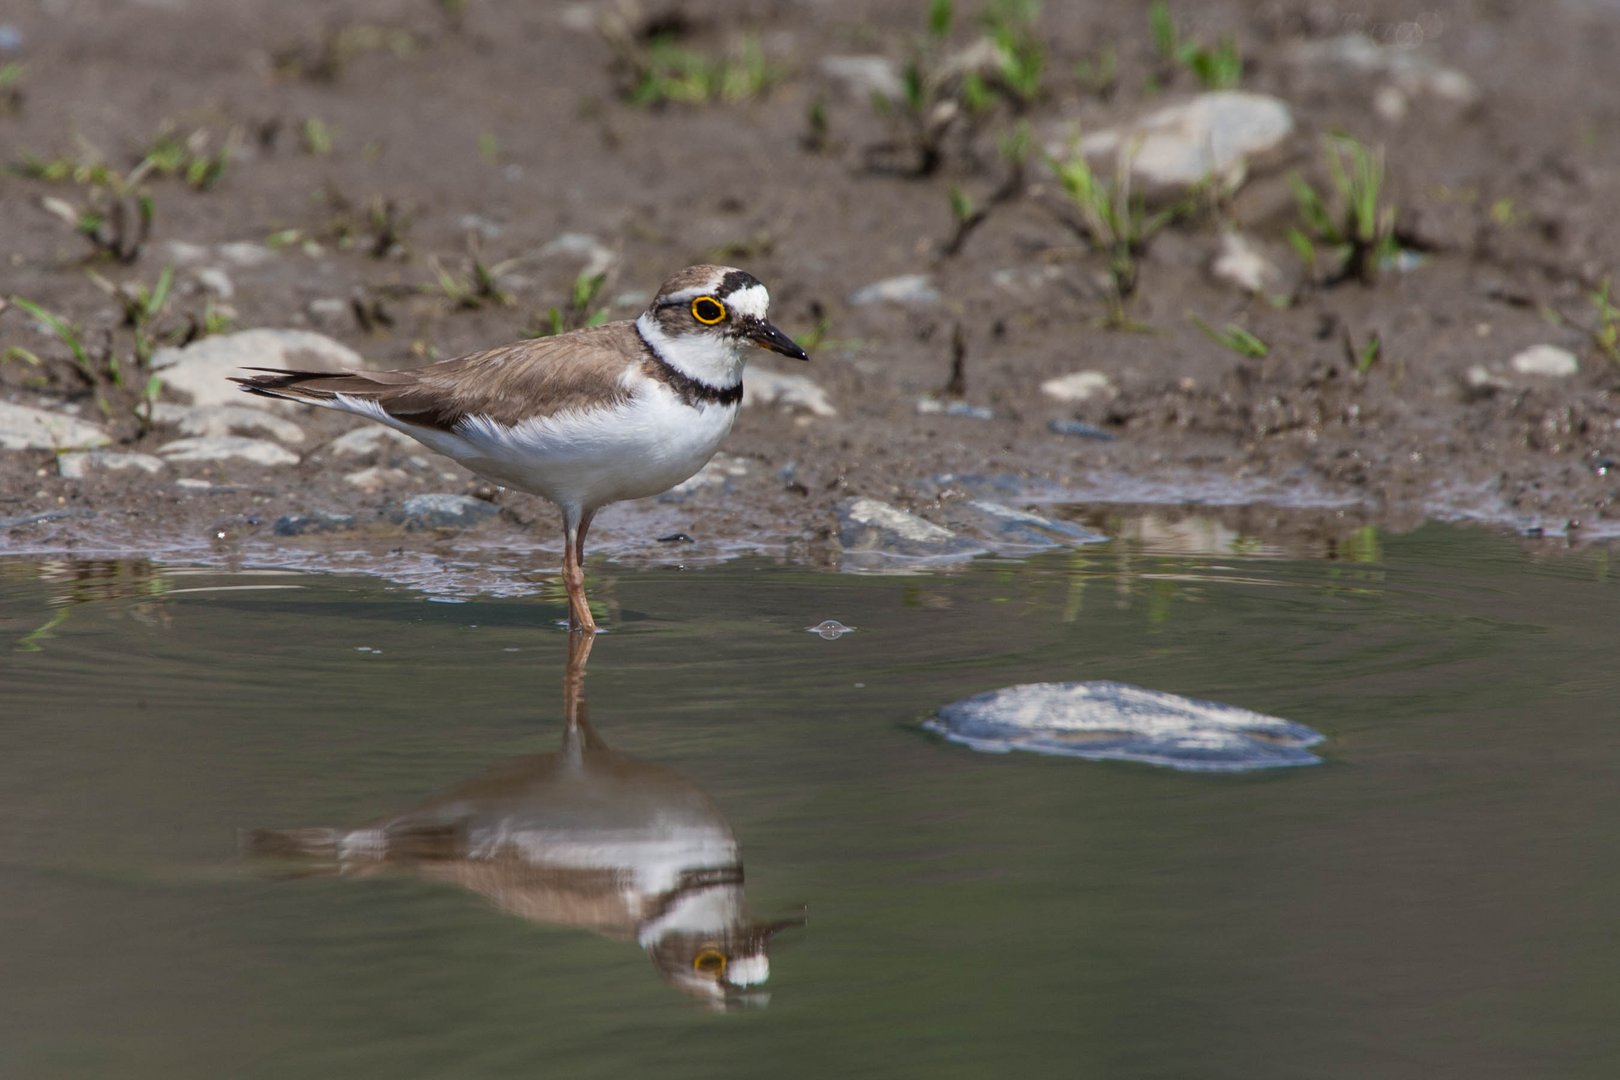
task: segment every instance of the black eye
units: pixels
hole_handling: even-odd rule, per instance
[[[726,310],[723,304],[712,296],[700,296],[692,301],[690,312],[700,324],[713,326],[726,318]]]

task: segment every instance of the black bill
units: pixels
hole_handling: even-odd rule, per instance
[[[806,351],[775,326],[761,319],[750,318],[744,325],[743,334],[756,345],[785,356],[807,361],[809,357]]]

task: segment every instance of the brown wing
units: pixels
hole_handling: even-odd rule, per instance
[[[373,401],[392,417],[414,424],[448,430],[469,415],[484,415],[504,424],[623,400],[625,393],[620,380],[626,368],[640,363],[646,347],[632,322],[619,322],[555,337],[523,341],[416,369],[370,372],[318,372],[259,369],[267,374],[233,379],[248,393],[318,404],[330,403],[339,395]]]

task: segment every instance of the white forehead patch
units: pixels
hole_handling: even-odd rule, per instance
[[[767,316],[769,305],[769,295],[764,285],[757,283],[733,292],[725,301],[735,316],[752,317],[763,319]]]
[[[763,952],[756,955],[736,958],[731,961],[726,971],[725,978],[727,982],[735,986],[755,986],[765,983],[769,977],[769,958]]]

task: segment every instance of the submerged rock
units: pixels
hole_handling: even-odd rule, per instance
[[[998,553],[1008,554],[1107,542],[1110,537],[1068,522],[1057,521],[995,501],[973,499],[950,505],[945,512],[948,524],[961,532],[980,537]]]
[[[955,561],[987,552],[985,546],[892,505],[868,497],[858,497],[841,501],[836,508],[839,525],[839,540],[844,550],[843,565],[847,568],[876,568],[888,563],[903,563]]]
[[[1303,725],[1229,705],[1198,700],[1112,681],[1024,684],[979,694],[943,707],[922,726],[950,740],[983,752],[1004,753],[1016,750],[1097,760],[1124,760],[1196,772],[1235,772],[1321,763],[1307,748],[1322,742],[1325,736]]]

